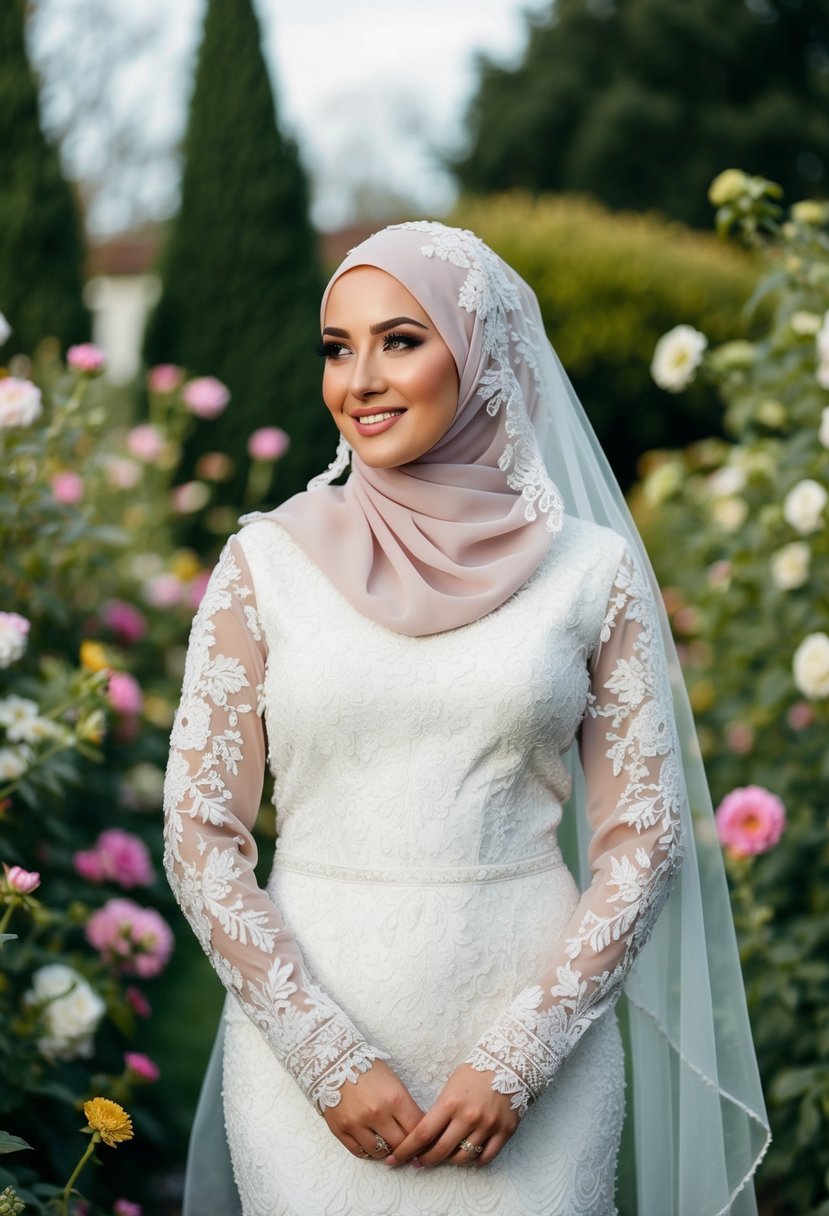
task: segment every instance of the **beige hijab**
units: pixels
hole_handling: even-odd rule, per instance
[[[538,398],[532,342],[543,338],[530,318],[538,313],[534,295],[520,277],[472,233],[435,223],[421,222],[385,228],[351,251],[330,279],[321,303],[322,320],[332,286],[349,268],[366,265],[385,270],[407,288],[427,313],[455,358],[460,380],[458,407],[452,424],[442,439],[418,460],[397,468],[367,467],[341,437],[337,458],[325,473],[273,511],[242,516],[242,523],[267,517],[285,528],[358,612],[393,631],[412,636],[430,635],[473,622],[504,603],[535,571],[563,523],[563,501],[544,468],[533,427]],[[351,459],[351,474],[343,486],[330,485]]]

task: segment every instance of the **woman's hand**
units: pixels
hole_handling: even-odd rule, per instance
[[[367,1071],[360,1075],[356,1083],[346,1082],[340,1089],[341,1098],[338,1105],[324,1109],[323,1116],[334,1136],[355,1156],[365,1158],[367,1153],[376,1161],[381,1161],[387,1155],[387,1150],[378,1148],[376,1137],[379,1133],[393,1150],[421,1120],[423,1113],[395,1072],[383,1060],[375,1060]]]
[[[480,1072],[464,1063],[451,1074],[434,1104],[410,1133],[386,1159],[386,1165],[393,1166],[417,1158],[423,1166],[437,1165],[442,1162],[483,1165],[493,1160],[515,1131],[521,1117],[511,1106],[511,1097],[491,1089],[491,1072]],[[483,1152],[476,1157],[459,1147],[461,1140],[468,1140],[472,1145],[483,1146]]]

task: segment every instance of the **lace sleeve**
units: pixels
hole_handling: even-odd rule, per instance
[[[357,1080],[374,1059],[388,1056],[367,1043],[340,1008],[310,978],[298,946],[269,895],[258,886],[254,873],[257,852],[252,833],[263,789],[266,746],[261,716],[266,653],[248,566],[240,542],[231,537],[214,571],[191,629],[181,700],[173,726],[164,797],[165,831],[165,869],[172,891],[222,982],[267,1039],[279,1061],[289,1070],[318,1111],[339,1103],[342,1083]]]
[[[671,693],[652,594],[627,548],[617,569],[597,649],[590,660],[591,689],[578,740],[587,790],[586,811],[592,834],[588,855],[593,876],[561,938],[552,948],[539,981],[525,988],[477,1043],[466,1061],[479,1071],[494,1070],[492,1088],[512,1096],[512,1107],[523,1115],[594,1020],[615,1004],[635,957],[647,941],[681,863],[680,819],[682,791],[678,746]]]

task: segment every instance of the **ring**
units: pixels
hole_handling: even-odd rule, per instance
[[[478,1146],[474,1145],[467,1139],[463,1139],[458,1146],[459,1148],[464,1150],[470,1157],[477,1157],[483,1152],[483,1146]]]
[[[361,1154],[360,1154],[363,1159],[371,1159],[371,1154],[367,1151],[365,1149],[361,1149]]]
[[[379,1133],[375,1133],[375,1138],[377,1150],[389,1154],[392,1152],[391,1147],[388,1143]]]

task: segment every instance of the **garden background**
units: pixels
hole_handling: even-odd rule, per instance
[[[149,249],[161,291],[146,297],[135,373],[115,374],[121,351],[100,299],[120,286],[90,223],[97,192],[118,169],[117,139],[97,179],[69,179],[62,147],[73,131],[47,130],[41,98],[51,79],[33,68],[31,23],[49,19],[49,1],[6,0],[0,12],[0,543],[0,1066],[0,1211],[176,1216],[187,1135],[223,992],[173,901],[161,872],[161,788],[190,622],[215,558],[242,510],[282,500],[330,461],[335,439],[321,403],[315,357],[318,299],[327,273],[347,247],[384,222],[420,217],[407,200],[354,177],[346,232],[318,232],[311,220],[311,187],[302,149],[283,127],[251,0],[208,0],[194,73],[176,209],[162,222],[134,223],[119,245]],[[726,854],[751,1015],[774,1138],[756,1178],[763,1216],[829,1215],[829,593],[829,0],[696,0],[560,0],[528,18],[524,53],[514,65],[481,58],[462,145],[443,158],[460,189],[447,221],[475,229],[537,289],[548,332],[608,452],[652,555],[682,657]],[[268,789],[258,825],[261,878],[268,870],[275,832]],[[101,1163],[72,1174],[88,1148]]]

